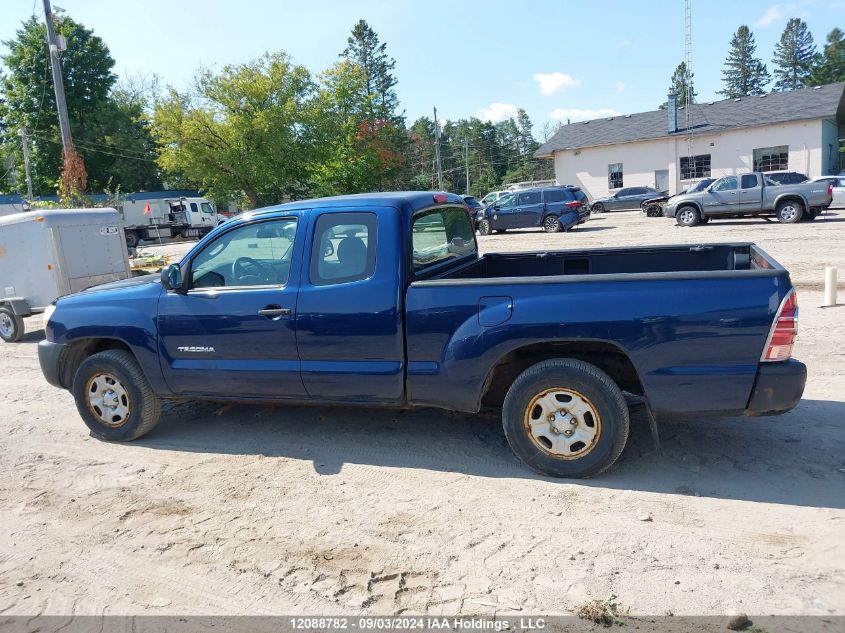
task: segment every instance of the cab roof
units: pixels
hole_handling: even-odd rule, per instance
[[[464,200],[458,195],[450,193],[433,191],[402,191],[398,192],[380,192],[353,194],[303,200],[257,209],[251,212],[253,215],[273,212],[325,208],[364,208],[368,206],[392,207],[407,213],[412,214],[419,210],[432,207],[438,204],[466,206]],[[435,196],[442,199],[436,201]]]

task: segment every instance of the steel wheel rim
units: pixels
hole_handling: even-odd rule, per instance
[[[559,224],[558,220],[554,217],[550,217],[545,220],[545,227],[548,232],[552,232],[556,229]]]
[[[601,435],[601,418],[595,405],[584,395],[571,389],[559,387],[546,390],[538,394],[529,402],[524,415],[524,426],[528,437],[533,444],[544,453],[556,459],[569,460],[579,459],[593,450],[597,444]]]
[[[102,372],[93,375],[86,383],[86,403],[90,412],[104,425],[114,428],[122,427],[127,421],[131,412],[131,404],[128,392],[124,386],[112,373]]]
[[[14,323],[11,317],[7,313],[2,313],[0,316],[0,334],[5,338],[11,338],[14,333]]]
[[[681,211],[681,220],[684,224],[688,224],[692,222],[694,218],[694,212],[689,209],[685,209]]]
[[[790,220],[794,218],[797,214],[797,210],[793,205],[789,204],[781,208],[781,217],[786,220]]]

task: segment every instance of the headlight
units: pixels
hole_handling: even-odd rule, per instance
[[[50,319],[55,311],[56,307],[55,303],[52,303],[44,309],[43,316],[45,324],[48,323]]]

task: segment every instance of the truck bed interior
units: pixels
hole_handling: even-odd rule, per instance
[[[594,249],[582,251],[559,251],[524,253],[502,253],[485,255],[467,265],[449,271],[433,279],[482,279],[487,278],[580,275],[593,275],[676,272],[701,272],[773,269],[778,265],[752,244],[709,244],[701,245],[609,249]]]

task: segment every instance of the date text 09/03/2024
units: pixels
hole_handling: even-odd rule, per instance
[[[296,617],[289,620],[291,628],[297,630],[376,630],[392,631],[409,630],[496,631],[512,630],[519,631],[544,630],[546,625],[545,618],[521,617],[513,621],[502,619],[471,617],[361,617],[357,618],[335,617]]]

